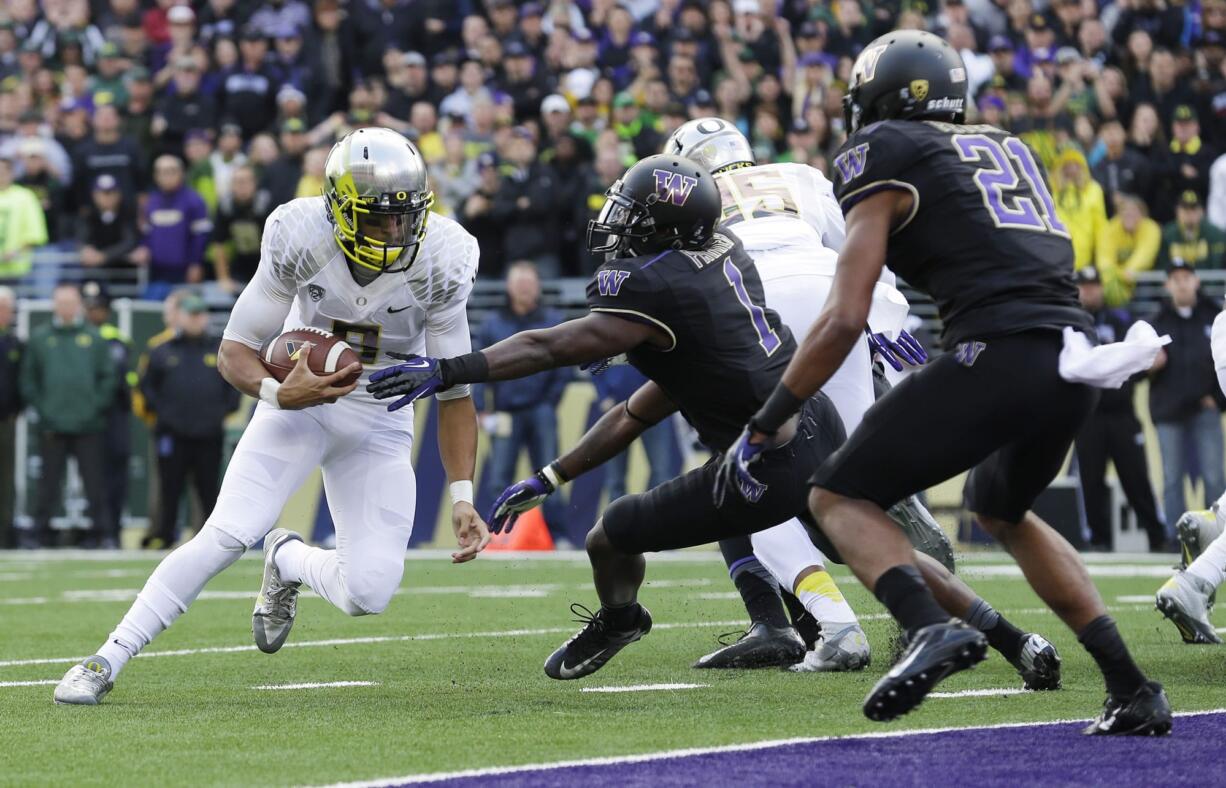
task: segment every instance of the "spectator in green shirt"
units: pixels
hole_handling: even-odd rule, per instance
[[[1177,204],[1175,220],[1166,224],[1163,229],[1159,265],[1164,267],[1174,259],[1182,259],[1199,270],[1220,269],[1226,266],[1226,232],[1214,226],[1206,219],[1203,204],[1195,191],[1187,190],[1181,194]]]
[[[32,259],[31,252],[33,248],[46,244],[48,240],[45,216],[38,197],[29,189],[14,183],[13,161],[0,157],[0,281],[20,279],[30,273]]]
[[[118,534],[108,506],[104,481],[104,438],[107,413],[114,400],[117,381],[115,362],[98,330],[84,320],[82,293],[74,283],[56,285],[52,298],[53,321],[32,332],[20,369],[22,400],[35,410],[38,419],[41,474],[34,513],[36,546],[51,546],[50,520],[62,502],[61,488],[68,455],[74,455],[89,504],[88,513],[94,527],[82,545],[116,547]]]

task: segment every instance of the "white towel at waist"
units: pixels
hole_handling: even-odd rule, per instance
[[[1070,327],[1063,329],[1063,348],[1059,357],[1059,372],[1062,378],[1070,382],[1087,384],[1099,388],[1119,388],[1135,374],[1149,369],[1163,346],[1171,342],[1169,335],[1158,336],[1154,328],[1145,321],[1138,321],[1128,330],[1122,342],[1093,346],[1086,335]]]

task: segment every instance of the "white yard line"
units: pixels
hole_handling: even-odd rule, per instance
[[[842,736],[804,737],[719,746],[679,749],[623,756],[615,756],[556,762],[480,768],[457,771],[412,774],[375,780],[331,784],[322,788],[375,788],[412,783],[426,783],[472,777],[494,776],[536,771],[550,771],[576,767],[630,764],[719,753],[752,751],[838,740],[866,740],[921,736],[965,730],[993,730],[1015,728],[1027,728],[1047,725],[1081,723],[1089,720],[1060,719],[1043,721],[896,731],[884,731]],[[1226,713],[1226,708],[1207,711],[1176,713],[1176,717],[1196,716]]]
[[[367,687],[380,686],[380,682],[366,681],[335,681],[333,682],[311,683],[298,683],[267,685],[258,685],[250,688],[254,690],[290,690],[349,687]]]
[[[521,637],[569,633],[575,632],[575,626],[476,632],[428,633],[408,635],[375,636],[292,642],[286,643],[282,648],[304,648],[440,640]],[[253,644],[207,647],[162,651],[149,651],[140,653],[137,658],[145,658],[210,654],[239,653],[257,650]],[[652,625],[654,630],[730,627],[745,627],[745,620],[739,619],[727,621],[666,622]],[[90,655],[64,657],[0,660],[0,668],[38,665],[69,664],[81,661]],[[1012,615],[1052,615],[1048,608],[1030,608],[1005,611]],[[861,621],[889,619],[887,612],[860,616]],[[1107,606],[1109,611],[1146,609],[1141,606]]]
[[[927,698],[952,698],[975,697],[985,697],[1006,696],[1026,693],[1030,691],[1019,688],[998,688],[996,689],[976,689],[947,692],[932,692],[928,694]]]
[[[1123,604],[1136,604],[1153,603],[1155,598],[1153,594],[1144,594],[1142,595],[1122,595],[1116,596],[1116,602]]]
[[[711,685],[705,684],[675,683],[665,683],[663,684],[654,684],[619,686],[591,687],[584,687],[580,691],[584,693],[619,693],[649,691],[662,691],[692,689],[709,687]]]
[[[562,627],[459,633],[426,633],[411,635],[358,637],[294,642],[287,642],[282,648],[303,648],[374,644],[398,642],[519,637],[561,634],[574,634],[575,626]],[[175,650],[142,652],[137,658],[146,658],[247,652],[257,650],[253,644],[234,646],[207,647]],[[0,668],[37,665],[68,664],[84,660],[88,655],[68,657],[0,660]],[[653,629],[657,630],[744,626],[744,621],[720,621],[654,624]]]
[[[47,679],[45,680],[13,681],[0,682],[0,688],[9,687],[22,687],[33,686],[54,685],[58,684],[60,680],[56,679]]]

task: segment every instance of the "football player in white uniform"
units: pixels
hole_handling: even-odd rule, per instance
[[[340,336],[358,352],[367,376],[406,354],[457,355],[471,350],[465,305],[477,273],[478,243],[453,220],[429,213],[433,199],[420,153],[405,137],[388,129],[368,128],[351,133],[335,145],[326,160],[324,196],[292,200],[273,211],[266,223],[258,272],[237,300],[219,354],[219,371],[238,389],[260,400],[229,464],[216,507],[199,533],[161,562],[126,615],[95,654],[69,670],[53,695],[57,703],[97,705],[124,665],[188,608],[208,581],[263,539],[264,575],[252,622],[256,646],[269,654],[281,648],[293,624],[299,587],[304,583],[343,612],[355,616],[382,613],[400,584],[415,508],[412,408],[404,408],[393,416],[356,384],[339,385],[354,369],[317,377],[307,366],[309,347],[299,354],[297,367],[278,385],[259,359],[261,345],[285,330],[305,327]],[[467,387],[456,387],[438,395],[440,454],[451,484],[453,526],[459,546],[452,560],[469,561],[488,544],[489,531],[471,504],[477,435],[476,414]],[[316,467],[320,467],[336,530],[336,550],[308,547],[297,534],[274,526],[286,501]]]
[[[723,228],[736,235],[755,264],[763,284],[766,302],[797,337],[804,337],[828,298],[844,236],[844,218],[830,182],[820,171],[798,162],[757,165],[751,146],[733,124],[714,116],[683,123],[666,141],[663,152],[683,156],[704,166],[713,174],[722,194]],[[868,645],[854,615],[824,567],[826,560],[798,519],[750,536],[753,555],[778,583],[796,596],[822,629],[813,647],[792,670],[805,671],[856,670],[869,662]],[[889,510],[919,552],[937,560],[922,561],[926,578],[947,608],[990,634],[989,639],[1019,670],[1029,688],[1044,689],[1060,686],[1059,656],[1044,638],[1017,630],[952,574],[953,554],[947,536],[918,500],[911,498]],[[832,400],[850,436],[875,400],[872,358],[874,349],[896,369],[927,360],[921,348],[903,329],[910,306],[895,286],[895,274],[884,268],[875,288],[869,319],[869,341],[857,345],[822,390]],[[755,623],[743,639],[702,659],[696,666],[747,667],[746,655],[780,650],[796,633]],[[722,545],[736,581],[742,579],[753,563],[737,558],[735,546]]]

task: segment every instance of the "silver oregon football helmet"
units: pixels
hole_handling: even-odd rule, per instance
[[[713,174],[737,166],[753,166],[756,162],[750,143],[734,124],[717,117],[705,117],[689,121],[672,133],[665,144],[663,153],[680,156],[699,164]]]
[[[325,166],[324,188],[328,217],[340,248],[352,263],[371,271],[392,273],[406,270],[415,260],[426,230],[427,217],[433,202],[423,158],[413,144],[401,134],[387,128],[371,127],[353,131],[337,142],[328,155]]]

